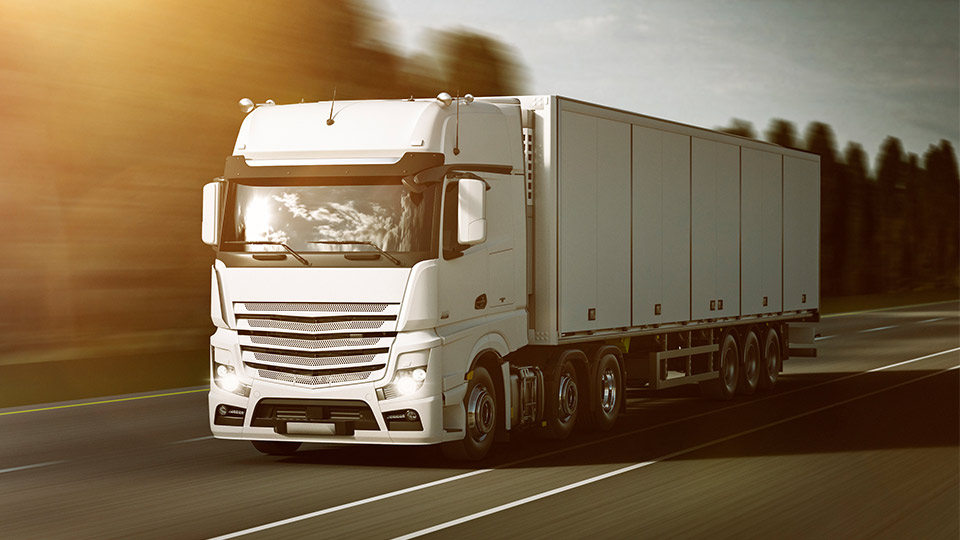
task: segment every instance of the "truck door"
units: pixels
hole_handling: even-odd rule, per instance
[[[442,206],[441,263],[439,267],[439,291],[440,327],[477,318],[477,324],[483,323],[481,317],[487,314],[487,307],[492,304],[489,287],[488,241],[472,246],[464,246],[457,242],[458,179],[447,179],[444,190]]]

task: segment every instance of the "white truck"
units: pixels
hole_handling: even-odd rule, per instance
[[[223,176],[204,186],[202,237],[217,252],[211,275],[211,378],[209,418],[214,437],[250,441],[263,453],[288,455],[304,443],[441,444],[448,456],[478,460],[513,432],[530,429],[550,438],[565,438],[577,424],[608,431],[625,407],[625,387],[663,388],[697,382],[705,395],[722,400],[772,389],[789,353],[814,354],[812,324],[819,320],[819,156],[779,146],[557,96],[455,98],[443,92],[438,98],[290,104],[240,102],[247,114]]]

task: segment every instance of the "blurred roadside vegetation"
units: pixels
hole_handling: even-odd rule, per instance
[[[426,51],[403,55],[382,41],[383,25],[376,4],[359,1],[235,1],[0,0],[0,215],[4,227],[0,279],[0,368],[26,362],[52,364],[77,358],[98,359],[102,367],[57,378],[58,369],[48,368],[44,383],[52,387],[89,388],[91,377],[124,377],[150,362],[167,362],[201,379],[206,369],[211,251],[199,242],[200,186],[222,172],[242,118],[236,102],[242,97],[283,103],[328,100],[336,89],[338,99],[429,97],[443,91],[489,95],[522,94],[527,88],[515,49],[468,29],[437,30],[427,37]],[[813,150],[823,156],[823,296],[957,287],[957,165],[954,150],[944,141],[921,156],[904,153],[898,140],[890,138],[881,151],[876,177],[869,174],[864,150],[851,142],[841,155],[827,124],[811,124],[802,143],[791,123],[778,120],[766,137],[776,143]],[[140,373],[145,384],[160,388],[171,383]],[[731,127],[752,130],[748,122]]]
[[[827,298],[957,289],[960,282],[960,177],[955,149],[946,139],[930,146],[923,156],[904,152],[900,139],[889,135],[882,144],[872,174],[868,165],[868,156],[860,144],[850,141],[840,153],[832,128],[824,122],[810,122],[801,140],[794,123],[774,118],[764,136],[769,142],[818,154],[821,158],[821,276],[821,297]],[[734,118],[722,131],[750,138],[759,138],[751,122]]]
[[[168,352],[170,357],[205,358],[209,333],[209,276],[212,252],[199,242],[200,186],[222,172],[243,116],[236,103],[242,97],[280,103],[329,100],[336,88],[337,99],[431,97],[442,91],[495,95],[523,93],[523,78],[514,51],[490,38],[465,29],[437,30],[425,40],[428,52],[404,56],[380,41],[378,6],[357,1],[322,0],[289,2],[168,0],[161,2],[105,0],[65,1],[0,0],[0,214],[4,227],[0,268],[0,364],[111,356],[136,359],[140,353]]]

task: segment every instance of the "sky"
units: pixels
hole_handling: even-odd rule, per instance
[[[906,151],[920,154],[943,138],[960,148],[960,3],[955,0],[763,0],[728,2],[705,0],[646,1],[612,0],[560,0],[551,2],[490,0],[462,4],[435,0],[379,0],[383,30],[389,44],[409,53],[429,48],[429,29],[466,28],[495,38],[512,47],[527,74],[527,87],[532,94],[557,94],[708,128],[727,126],[733,116],[751,121],[761,137],[774,117],[793,121],[802,135],[810,121],[824,121],[833,127],[840,152],[850,140],[864,145],[874,167],[878,149],[887,134],[901,138]]]

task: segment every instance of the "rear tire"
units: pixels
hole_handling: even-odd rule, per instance
[[[607,431],[613,428],[618,418],[624,396],[624,390],[620,360],[617,355],[612,352],[607,352],[590,368],[591,378],[591,390],[590,395],[593,400],[590,417],[590,427],[599,431]]]
[[[740,374],[737,386],[737,393],[744,395],[751,395],[755,393],[758,387],[762,358],[762,354],[758,337],[754,331],[750,329],[743,341],[743,351],[740,369]]]
[[[555,367],[545,390],[544,425],[541,433],[543,437],[551,439],[560,440],[567,438],[571,434],[576,423],[579,411],[579,391],[576,371],[571,359],[564,359]]]
[[[259,451],[268,455],[287,456],[294,455],[301,445],[301,442],[287,441],[258,441],[251,441],[254,447]]]
[[[450,442],[442,444],[442,450],[445,456],[450,459],[464,461],[476,461],[485,457],[491,449],[494,439],[498,417],[496,388],[490,375],[486,369],[478,366],[473,371],[473,375],[469,382],[464,399],[465,419],[465,431],[463,440]]]
[[[782,368],[782,360],[779,336],[775,329],[769,328],[763,342],[758,386],[760,390],[765,391],[773,390],[778,379],[779,373]]]
[[[740,357],[736,339],[732,332],[727,332],[722,338],[719,350],[720,360],[719,370],[716,378],[699,384],[702,395],[707,398],[722,401],[729,401],[734,395],[738,385],[740,366]]]

